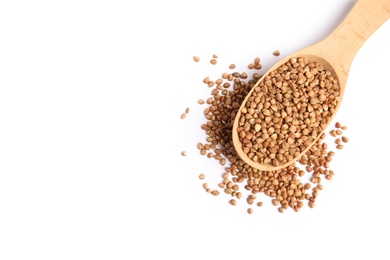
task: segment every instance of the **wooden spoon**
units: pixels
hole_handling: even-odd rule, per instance
[[[272,71],[278,68],[285,63],[291,58],[301,57],[306,59],[311,62],[317,62],[322,65],[325,69],[330,71],[340,84],[340,100],[328,124],[331,122],[339,107],[344,94],[349,71],[353,60],[356,54],[366,40],[384,23],[390,18],[390,0],[358,0],[351,11],[340,25],[327,37],[323,40],[313,45],[298,51],[286,57],[270,68],[256,84],[248,94],[241,106],[235,118],[232,137],[234,146],[240,158],[253,167],[265,171],[277,170],[288,166],[296,161],[311,148],[321,135],[321,132],[311,145],[304,150],[301,154],[290,161],[282,165],[275,166],[268,164],[261,164],[250,159],[242,149],[242,144],[239,139],[237,130],[239,118],[241,114],[241,110],[257,85]]]

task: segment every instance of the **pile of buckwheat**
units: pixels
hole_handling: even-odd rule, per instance
[[[340,87],[330,71],[326,71],[323,66],[315,62],[310,62],[303,58],[292,58],[287,62],[268,74],[254,89],[241,110],[238,126],[238,135],[244,153],[254,162],[276,166],[283,165],[297,157],[318,138],[320,133],[325,129],[336,109],[340,94]]]
[[[206,135],[206,142],[198,142],[197,147],[201,155],[214,159],[224,168],[221,173],[221,182],[212,189],[206,181],[201,185],[207,193],[217,196],[223,193],[229,196],[228,203],[234,207],[241,200],[245,200],[248,205],[247,212],[252,215],[254,206],[260,207],[264,204],[257,196],[262,193],[268,196],[281,213],[290,208],[297,212],[306,204],[312,209],[319,192],[323,189],[322,179],[331,180],[335,174],[329,167],[335,152],[328,150],[328,144],[324,142],[325,133],[318,136],[328,123],[338,102],[339,88],[336,80],[320,64],[311,62],[301,58],[291,60],[267,76],[258,86],[241,112],[239,135],[243,143],[248,144],[242,148],[254,160],[275,165],[284,162],[305,148],[318,137],[314,145],[292,165],[275,171],[261,171],[246,164],[237,154],[232,141],[233,122],[244,99],[262,76],[258,72],[263,69],[258,56],[248,66],[249,71],[255,70],[251,78],[244,72],[223,72],[220,77],[214,80],[207,76],[203,80],[204,84],[211,89],[211,96],[206,99],[199,99],[197,104],[206,106],[203,114],[205,121],[201,126]],[[330,132],[339,150],[343,148],[342,143],[347,143],[349,139],[342,134],[348,128],[337,122]],[[218,56],[214,54],[209,62],[216,66]],[[198,178],[203,181],[207,177],[202,172]],[[308,175],[308,182],[301,181],[302,177]],[[198,63],[200,58],[194,55],[193,60]],[[230,64],[229,69],[235,69],[236,65]],[[190,111],[188,107],[181,119]],[[273,54],[277,56],[281,53],[277,51]],[[183,157],[188,155],[182,150]]]

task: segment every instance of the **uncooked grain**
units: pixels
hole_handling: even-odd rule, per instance
[[[248,158],[255,162],[268,165],[277,166],[285,164],[301,154],[305,150],[316,140],[329,123],[338,103],[340,93],[338,83],[330,71],[325,70],[321,64],[309,61],[303,58],[292,58],[277,69],[269,73],[254,89],[241,110],[237,130],[239,139],[242,145],[242,150]],[[257,124],[261,124],[261,132],[258,128]]]
[[[221,193],[217,190],[212,190],[211,193],[212,195],[217,196]]]
[[[336,137],[337,135],[335,130],[331,130],[330,132],[329,130],[329,134],[333,137]]]
[[[198,102],[198,104],[202,105],[206,103],[205,102],[203,99],[199,99]]]
[[[236,206],[237,203],[235,199],[231,199],[230,201],[229,199],[229,204],[233,206]]]
[[[197,146],[201,153],[220,162],[225,159],[223,171],[221,175],[222,181],[217,185],[225,195],[233,197],[228,201],[232,205],[244,195],[241,191],[242,187],[253,196],[246,197],[250,205],[255,204],[260,208],[264,203],[256,201],[256,194],[262,193],[270,198],[272,203],[277,206],[280,213],[291,207],[296,213],[302,208],[306,199],[310,208],[314,207],[319,190],[322,190],[321,179],[331,180],[335,174],[329,169],[330,163],[334,155],[334,151],[327,151],[328,145],[324,142],[325,134],[320,135],[316,142],[296,163],[277,171],[260,171],[251,167],[239,158],[233,146],[231,137],[233,121],[245,97],[261,77],[260,73],[253,73],[251,79],[247,80],[248,75],[244,72],[235,71],[234,73],[223,73],[221,78],[226,81],[218,84],[212,92],[212,96],[206,100],[208,106],[204,111],[206,122],[200,126],[205,131],[207,144],[199,142]],[[266,137],[272,137],[278,129],[275,125],[268,127],[262,123],[270,120],[265,117],[261,122],[253,124],[254,129]],[[264,113],[270,116],[279,110],[277,104],[269,102],[264,109]],[[208,192],[216,196],[221,193],[217,190],[208,188],[207,182],[202,187]],[[250,67],[261,69],[260,58],[255,58],[253,63]],[[302,183],[299,177],[303,177],[309,173],[310,182]],[[294,100],[281,100],[287,108]],[[277,88],[279,84],[270,86],[264,85],[270,90]],[[315,71],[310,73],[303,74],[309,77],[315,77]],[[316,105],[317,101],[311,102],[310,98],[305,104]],[[325,100],[322,94],[318,94],[318,101]],[[282,147],[276,150],[282,154],[286,150]],[[293,124],[291,130],[297,132],[297,126]],[[246,211],[251,215],[254,209],[250,208]],[[249,114],[253,112],[250,105],[247,109]],[[211,78],[205,77],[204,82],[209,82]],[[311,135],[303,128],[302,133]],[[328,105],[324,106],[328,110],[333,108]],[[313,185],[312,193],[308,192]],[[223,86],[222,90],[218,85]],[[329,76],[325,73],[324,77]],[[336,133],[333,129],[335,138]]]

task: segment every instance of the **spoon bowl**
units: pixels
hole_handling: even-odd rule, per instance
[[[241,159],[251,166],[263,171],[271,171],[284,168],[294,163],[311,148],[314,143],[320,138],[326,127],[322,128],[321,132],[317,134],[315,139],[308,145],[291,159],[286,162],[274,164],[266,163],[261,163],[248,157],[248,153],[243,151],[243,144],[239,137],[238,129],[240,126],[240,119],[242,114],[242,110],[250,97],[262,81],[272,72],[279,68],[291,59],[296,58],[303,58],[311,62],[320,64],[325,70],[330,72],[339,85],[339,93],[337,105],[327,122],[326,126],[328,126],[337,112],[343,99],[349,72],[352,62],[357,52],[368,38],[384,23],[390,18],[390,0],[358,0],[351,11],[340,25],[327,37],[323,40],[313,45],[298,51],[288,56],[281,60],[269,69],[269,71],[262,76],[248,94],[242,103],[236,115],[233,127],[232,136],[233,144],[237,153]]]

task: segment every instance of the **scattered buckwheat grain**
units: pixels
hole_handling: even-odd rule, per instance
[[[298,58],[291,61],[268,75],[262,82],[257,85],[256,95],[249,98],[245,105],[245,113],[241,113],[243,120],[241,137],[244,142],[252,159],[256,156],[259,161],[267,159],[272,165],[276,159],[279,164],[290,159],[310,144],[314,143],[299,159],[291,165],[276,171],[261,171],[246,164],[237,154],[232,141],[233,122],[248,94],[262,76],[258,73],[254,73],[250,78],[246,72],[221,73],[221,79],[211,80],[209,76],[203,79],[204,84],[214,83],[209,85],[212,89],[210,97],[205,100],[206,108],[202,111],[205,121],[200,125],[206,136],[206,142],[196,142],[200,153],[217,162],[221,165],[221,181],[217,184],[225,196],[229,196],[229,204],[234,206],[244,195],[248,205],[256,205],[263,208],[263,202],[257,200],[261,196],[267,197],[277,209],[281,213],[291,207],[297,213],[305,205],[313,209],[320,192],[323,188],[322,179],[332,180],[334,173],[330,168],[331,162],[336,153],[328,150],[329,145],[325,141],[325,133],[320,134],[327,125],[334,112],[338,102],[339,88],[337,81],[319,64]],[[256,57],[247,67],[251,69],[261,69],[260,57]],[[201,186],[209,193],[215,196],[220,195],[220,191],[210,189],[206,182]],[[330,130],[330,136],[337,138],[336,130]],[[302,182],[301,177],[308,177],[308,181]],[[248,208],[247,213],[252,214],[254,209]],[[345,131],[346,127],[340,125],[340,129]],[[340,142],[336,148],[340,150]],[[344,142],[343,136],[340,140]]]

